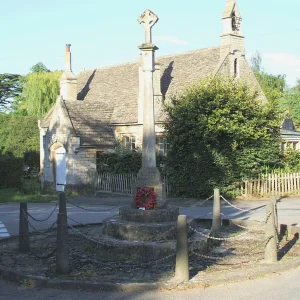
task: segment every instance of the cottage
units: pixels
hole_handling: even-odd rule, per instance
[[[71,47],[67,45],[65,51],[64,72],[60,80],[60,94],[54,106],[43,119],[39,121],[40,137],[40,161],[43,185],[46,188],[55,186],[57,179],[56,171],[58,162],[56,156],[58,149],[65,149],[66,184],[79,186],[87,183],[89,170],[96,170],[96,157],[104,152],[113,151],[118,141],[133,150],[142,147],[143,109],[144,86],[143,81],[144,72],[142,70],[140,58],[134,62],[81,72],[77,77],[73,74],[71,66]],[[163,103],[169,100],[172,95],[180,93],[188,85],[194,83],[209,75],[216,76],[221,75],[244,79],[251,85],[257,88],[262,102],[267,101],[245,57],[244,37],[241,33],[242,18],[235,0],[227,0],[222,17],[223,27],[220,46],[201,49],[179,54],[157,57],[155,61],[155,69],[153,73],[153,85],[155,109],[155,131],[157,139],[157,150],[165,155],[166,149],[166,142],[164,138],[164,131],[161,124],[164,119],[161,107]]]

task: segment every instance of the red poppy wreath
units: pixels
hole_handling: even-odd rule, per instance
[[[157,202],[156,198],[156,194],[153,187],[141,187],[137,192],[134,198],[134,202],[137,208],[144,208],[147,210],[153,209],[155,206]]]

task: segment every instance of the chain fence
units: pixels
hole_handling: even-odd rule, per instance
[[[247,212],[251,212],[255,211],[256,212],[261,210],[265,208],[267,206],[265,205],[261,206],[263,207],[259,207],[253,208],[248,210],[240,208],[233,204],[227,200],[221,195],[220,196],[222,199],[223,200],[230,206],[236,209],[245,213]]]
[[[32,232],[29,232],[29,236],[37,235],[43,235],[51,231],[57,222],[56,220],[50,227],[45,230],[38,230],[31,224],[25,211],[23,210],[22,209],[22,214],[24,215],[28,225],[33,229],[36,231]],[[32,247],[28,244],[26,239],[25,239],[23,235],[19,235],[19,239],[21,237],[24,242],[32,255],[36,258],[39,259],[47,259],[53,256],[55,253],[57,249],[57,247],[56,247],[48,254],[42,256],[37,253],[38,252],[33,251]],[[43,251],[44,253],[44,250]]]
[[[52,216],[56,209],[59,203],[59,201],[57,201],[55,206],[51,213],[44,219],[37,219],[32,216],[28,211],[27,214],[32,220],[33,220],[37,222],[44,222],[46,221]]]
[[[240,238],[240,237],[250,233],[250,231],[246,231],[236,236],[224,237],[215,237],[211,235],[207,235],[190,226],[190,228],[193,232],[202,236],[208,239],[216,240],[220,241],[224,241],[237,239]]]
[[[80,205],[76,204],[72,202],[68,199],[66,199],[67,203],[68,203],[73,206],[86,211],[93,212],[105,212],[113,210],[117,208],[119,208],[128,202],[128,200],[125,201],[120,204],[121,205],[111,207],[111,208],[99,210],[87,208]]]

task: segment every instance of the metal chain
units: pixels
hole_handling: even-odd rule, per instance
[[[57,222],[57,220],[52,223],[52,224],[48,229],[44,230],[39,230],[35,227],[33,226],[29,220],[27,215],[26,214],[24,210],[22,210],[23,215],[25,216],[26,220],[31,228],[35,231],[35,233],[43,234],[48,232],[51,231],[54,226]]]
[[[44,219],[40,220],[35,218],[28,212],[27,213],[30,218],[37,222],[42,222],[46,221],[52,216],[58,205],[59,201],[57,201],[55,206],[53,210],[52,211],[49,216]]]
[[[57,246],[54,250],[53,248],[53,251],[48,254],[44,256],[41,256],[37,254],[37,253],[32,250],[32,249],[28,244],[26,240],[22,234],[21,237],[25,243],[31,254],[35,257],[39,259],[47,259],[54,255],[54,254],[57,250]]]
[[[84,224],[73,219],[68,216],[67,217],[67,218],[75,223],[80,224],[78,225],[85,226],[89,224]]]
[[[202,236],[208,238],[206,239],[211,239],[216,240],[223,241],[236,239],[249,233],[250,233],[250,231],[246,231],[246,232],[239,234],[241,235],[230,237],[225,237],[221,238],[215,237],[208,235],[206,235],[202,233],[191,227],[189,228],[193,229],[191,230],[198,234]]]
[[[204,200],[200,202],[200,201],[195,204],[195,205],[189,207],[199,207],[203,206],[206,202],[213,198],[214,195],[211,196]],[[201,202],[200,203],[200,204],[197,203]]]
[[[230,216],[223,214],[225,213],[220,213],[222,216],[230,220],[231,223],[236,226],[240,228],[248,230],[249,228],[249,231],[253,231],[251,230],[258,227],[259,226],[248,228],[250,227],[245,226],[235,223],[233,219],[230,219]],[[263,222],[258,222],[259,224]]]
[[[78,230],[74,227],[68,223],[68,226],[77,233],[85,238],[90,241],[97,244],[109,246],[110,245],[106,242],[99,240],[94,239],[86,235]],[[68,217],[67,217],[68,219],[70,218]]]
[[[220,196],[227,204],[236,209],[241,211],[246,212],[258,211],[264,208],[265,206],[265,205],[262,207],[258,209],[259,208],[255,208],[247,210],[240,208],[234,205],[227,200],[221,195]]]
[[[72,202],[68,199],[66,199],[67,202],[72,205],[83,210],[89,211],[92,212],[103,212],[110,211],[117,208],[121,207],[123,204],[127,203],[127,200],[122,203],[118,206],[115,206],[108,209],[98,210],[97,210],[86,208],[82,206],[76,204]]]
[[[198,219],[201,218],[205,217],[212,214],[214,212],[209,212],[211,213],[208,213],[204,215],[198,216],[200,217],[197,216]]]
[[[203,258],[209,260],[213,260],[215,265],[226,266],[230,266],[246,264],[251,263],[257,262],[257,260],[250,261],[244,261],[236,263],[228,264],[218,263],[214,261],[223,257],[217,256],[210,256],[197,253],[193,252],[195,251],[190,252],[194,255],[199,256],[197,257]],[[260,254],[264,252],[260,252],[256,254]]]

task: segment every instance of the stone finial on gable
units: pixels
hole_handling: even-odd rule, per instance
[[[62,75],[60,79],[60,94],[64,101],[65,100],[77,100],[77,79],[73,72],[72,73],[71,56],[71,45],[67,44],[65,49],[64,60],[64,70]]]
[[[138,22],[144,26],[145,30],[145,43],[152,43],[152,35],[151,31],[152,27],[156,24],[159,19],[155,13],[148,9],[146,10],[145,10],[143,14],[138,18]]]

